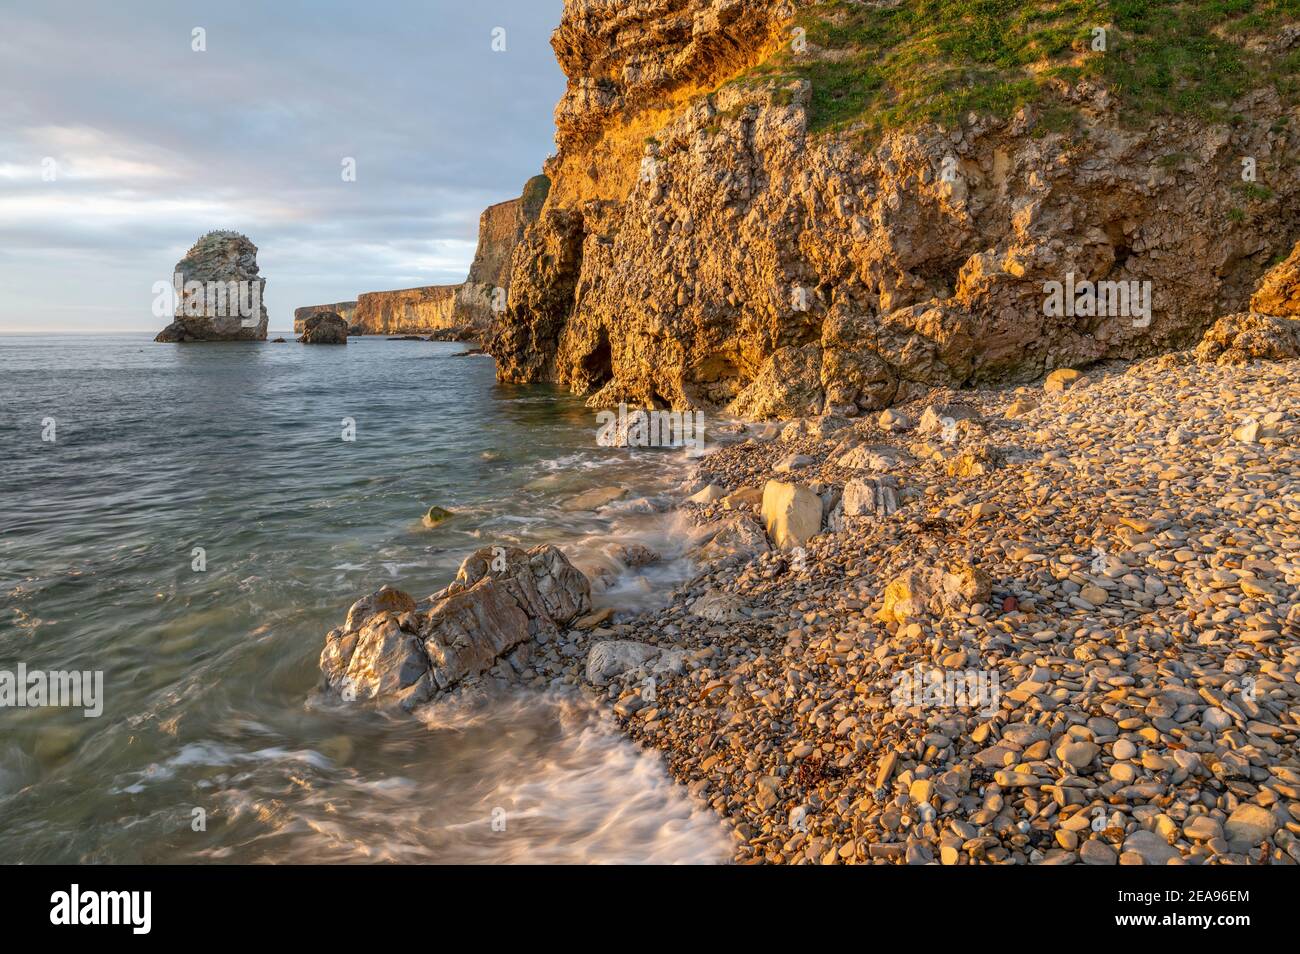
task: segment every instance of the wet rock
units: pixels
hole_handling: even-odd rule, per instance
[[[526,552],[515,548],[485,548],[465,559],[452,585],[419,605],[409,595],[387,587],[354,603],[344,627],[328,634],[320,661],[325,686],[347,701],[366,701],[409,708],[427,700],[434,692],[448,689],[469,676],[485,672],[513,649],[541,634],[548,636],[590,611],[590,587],[585,577],[553,546],[543,544]]]
[[[348,328],[346,321],[337,313],[321,311],[307,317],[303,323],[303,332],[299,342],[306,344],[347,344]]]
[[[561,503],[561,509],[571,512],[597,510],[606,505],[622,498],[628,493],[627,488],[612,486],[594,488],[579,494]]]
[[[425,527],[432,528],[437,526],[453,516],[453,512],[436,505],[429,508],[422,518],[422,522]]]

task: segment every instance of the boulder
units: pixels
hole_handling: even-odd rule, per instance
[[[492,577],[485,577],[468,588],[451,594],[437,603],[427,617],[427,634],[423,646],[430,662],[432,679],[438,690],[446,690],[466,677],[486,671],[500,658],[541,631],[554,632],[554,621],[543,615],[530,615],[509,586]]]
[[[849,448],[838,456],[833,462],[836,466],[857,470],[864,470],[875,473],[882,473],[895,469],[901,463],[911,460],[912,455],[905,450],[887,445],[875,445],[861,444]]]
[[[984,476],[1001,467],[1005,460],[1005,455],[1000,449],[987,444],[968,448],[945,462],[945,471],[949,477],[958,478]]]
[[[402,591],[386,587],[353,603],[344,626],[329,633],[319,661],[326,688],[348,701],[363,701],[409,709],[473,676],[489,670],[500,658],[541,633],[551,634],[590,612],[590,584],[553,545],[540,545],[526,552],[516,548],[488,547],[474,553],[463,562],[452,585],[419,604]]]
[[[737,555],[746,560],[770,550],[766,532],[757,519],[747,513],[739,512],[707,523],[696,530],[690,554],[695,560],[706,563]]]
[[[1048,393],[1059,393],[1088,385],[1088,379],[1078,370],[1063,368],[1052,371],[1046,378],[1044,384],[1044,390]]]
[[[854,479],[846,483],[840,505],[844,517],[887,517],[897,511],[899,505],[898,494],[898,481],[892,477],[885,476],[877,478]]]
[[[372,617],[381,612],[388,612],[398,615],[415,611],[416,605],[414,599],[402,591],[386,585],[375,593],[357,600],[349,610],[345,625],[346,631],[357,631]]]
[[[764,362],[754,379],[729,405],[728,412],[736,417],[761,419],[770,417],[785,418],[819,414],[823,410],[824,396],[821,381],[821,349],[815,344],[800,347],[788,346],[777,350]]]
[[[1196,350],[1196,358],[1199,362],[1223,365],[1239,365],[1255,360],[1284,360],[1300,357],[1300,320],[1254,313],[1240,313],[1222,317],[1206,332]]]
[[[892,409],[887,409],[881,413],[878,419],[878,424],[882,430],[889,432],[900,432],[909,430],[916,426],[914,421],[905,413]]]
[[[265,280],[259,276],[256,246],[245,236],[237,232],[221,230],[207,233],[196,242],[174,269],[174,320],[155,337],[156,342],[234,341],[266,341],[268,317],[263,300]]]
[[[293,314],[294,322],[293,327],[294,333],[300,335],[304,332],[306,319],[319,312],[328,312],[337,314],[350,324],[349,334],[361,334],[360,330],[353,330],[351,326],[357,304],[356,300],[329,304],[323,304],[299,307],[295,309]]]
[[[809,488],[797,484],[770,480],[765,485],[761,509],[762,517],[768,536],[776,547],[783,549],[805,546],[810,539],[821,530],[822,516],[822,502],[820,497]]]
[[[774,465],[773,471],[777,473],[787,473],[810,466],[814,463],[814,459],[810,456],[802,454],[791,454]]]
[[[610,486],[590,489],[564,501],[561,505],[561,509],[570,512],[593,511],[625,496],[628,492],[626,488]]]
[[[529,616],[534,628],[543,627],[549,622],[561,627],[591,611],[590,586],[586,577],[570,563],[561,550],[552,545],[540,545],[526,551],[511,547],[489,547],[478,550],[463,562],[453,585],[472,586],[482,578],[490,577],[506,585]]]
[[[923,413],[918,428],[919,433],[924,435],[935,434],[942,434],[947,426],[947,421],[955,422],[965,420],[978,420],[980,416],[978,411],[969,405],[955,403],[949,404],[928,406]]]
[[[1139,830],[1127,835],[1123,847],[1125,853],[1133,853],[1140,857],[1144,865],[1165,865],[1172,861],[1181,859],[1181,853],[1155,832],[1143,830]]]
[[[726,496],[726,490],[715,484],[711,483],[688,498],[689,502],[701,504],[709,504],[721,499]]]
[[[685,652],[627,640],[609,640],[593,644],[587,654],[586,677],[593,685],[606,686],[611,679],[629,674],[649,676],[664,674],[680,674],[685,668]]]
[[[306,344],[347,344],[348,332],[348,325],[342,317],[335,312],[320,311],[306,318],[303,323],[303,332],[299,342]]]
[[[653,645],[623,640],[609,640],[592,645],[588,652],[586,668],[586,679],[596,685],[606,685],[611,678],[643,665],[659,655],[659,648]]]
[[[1229,817],[1224,827],[1224,832],[1233,851],[1245,852],[1258,846],[1274,835],[1278,828],[1278,821],[1271,811],[1258,805],[1246,802],[1238,806]]]
[[[422,522],[425,527],[432,528],[437,526],[453,516],[452,512],[439,506],[432,506],[427,510],[422,519]]]
[[[747,618],[745,611],[748,607],[746,603],[736,595],[711,589],[695,601],[691,608],[691,614],[709,621],[725,623],[736,622]]]
[[[902,624],[931,615],[940,617],[963,606],[989,602],[992,595],[991,579],[985,571],[970,564],[959,564],[950,570],[939,569],[928,571],[917,568],[909,570],[897,577],[886,586],[879,618],[883,621]]]
[[[337,676],[337,687],[345,701],[385,700],[407,706],[424,701],[429,695],[430,660],[424,651],[413,615],[398,617],[388,612],[381,612],[370,618],[355,635],[344,633],[337,639],[329,639],[321,658],[322,668],[330,667]]]
[[[1250,302],[1251,311],[1260,314],[1281,317],[1300,318],[1300,242],[1298,242],[1287,258],[1265,274]]]
[[[756,509],[761,507],[763,492],[761,488],[750,487],[739,490],[723,498],[721,502],[725,508],[734,510],[745,509]]]

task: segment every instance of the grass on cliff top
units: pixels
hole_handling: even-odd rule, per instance
[[[1267,35],[1284,21],[1300,19],[1300,0],[959,0],[903,0],[891,7],[831,0],[803,10],[795,24],[806,31],[809,52],[799,55],[788,46],[741,79],[765,77],[809,79],[812,85],[811,125],[814,132],[857,128],[873,139],[886,130],[932,121],[950,125],[972,110],[1006,117],[1025,104],[1040,103],[1047,129],[1070,126],[1073,110],[1053,94],[1053,82],[1089,78],[1110,88],[1126,118],[1139,122],[1154,115],[1195,115],[1209,119],[1226,119],[1229,101],[1252,88],[1272,83],[1287,103],[1300,99],[1300,50],[1278,56],[1248,52],[1241,43],[1245,37]],[[1106,28],[1106,51],[1092,50],[1096,27]]]

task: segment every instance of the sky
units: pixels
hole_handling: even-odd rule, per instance
[[[158,330],[167,322],[152,315],[155,282],[171,280],[173,268],[199,236],[215,228],[242,231],[256,244],[272,331],[291,329],[293,308],[353,299],[362,292],[463,281],[474,255],[479,215],[490,204],[517,196],[554,148],[553,110],[565,87],[548,40],[561,15],[560,0],[0,0],[0,332],[103,333]],[[347,159],[355,162],[355,181],[344,181]]]

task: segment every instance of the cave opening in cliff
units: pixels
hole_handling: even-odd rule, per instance
[[[601,327],[596,345],[582,360],[582,369],[588,388],[596,390],[613,379],[612,362],[612,351],[606,329]]]
[[[1128,241],[1123,221],[1113,221],[1106,224],[1105,231],[1112,246],[1114,259],[1112,269],[1116,270],[1124,268],[1132,254],[1132,250]]]

